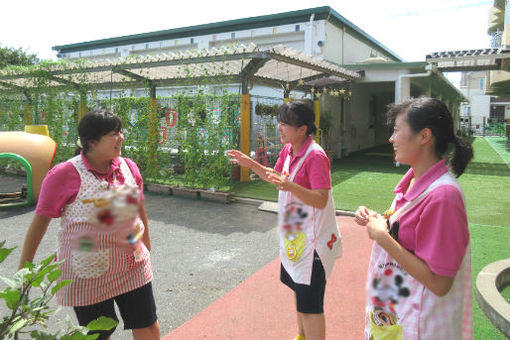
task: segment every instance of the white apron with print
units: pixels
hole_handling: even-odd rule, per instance
[[[384,249],[374,242],[368,271],[367,288],[367,298],[365,338],[372,340],[463,340],[473,339],[472,321],[471,260],[469,243],[466,248],[466,252],[461,265],[454,279],[454,283],[448,294],[442,297],[437,296],[406,272]],[[462,192],[452,173],[447,172],[436,180],[421,194],[413,201],[408,202],[392,215],[390,219],[390,226],[404,214],[412,209],[435,188],[441,185],[453,185]],[[396,197],[391,206],[393,211],[396,201]]]
[[[279,191],[278,210],[280,241],[280,252],[282,264],[294,282],[300,284],[310,285],[315,250],[318,254],[325,270],[326,280],[331,274],[336,257],[342,257],[342,242],[335,215],[335,209],[331,190],[329,190],[327,204],[324,209],[318,209],[303,203],[292,193],[285,191]],[[292,182],[295,176],[305,159],[312,150],[319,150],[324,153],[321,147],[312,141],[304,156],[300,159],[293,172],[287,179]],[[289,174],[290,162],[290,154],[285,160],[282,174]]]
[[[138,214],[139,192],[135,181],[125,160],[121,158],[120,170],[126,182],[114,190],[109,188],[107,181],[101,181],[92,173],[86,169],[80,155],[69,160],[80,174],[81,183],[79,191],[74,202],[64,207],[58,237],[59,248],[57,252],[57,260],[64,261],[60,268],[62,272],[60,280],[72,279],[72,283],[57,292],[57,302],[62,305],[73,306],[81,306],[93,304],[106,300],[140,287],[152,280],[152,274],[149,251],[141,241],[145,228]]]

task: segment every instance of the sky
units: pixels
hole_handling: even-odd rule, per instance
[[[308,0],[264,0],[248,1],[218,0],[214,1],[200,0],[89,0],[85,1],[63,0],[19,0],[15,1],[3,1],[0,10],[0,46],[19,48],[36,55],[41,59],[57,59],[52,46],[68,44],[210,23],[277,13],[322,6],[330,6],[339,13],[406,61],[424,61],[427,53],[443,51],[486,48],[490,47],[490,38],[487,34],[488,14],[494,0],[344,0],[330,1]]]

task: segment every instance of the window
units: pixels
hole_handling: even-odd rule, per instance
[[[484,89],[485,78],[481,78],[480,81],[480,89]]]
[[[145,44],[145,49],[149,49],[149,44],[147,44],[149,43]]]
[[[194,44],[194,38],[191,38],[190,40],[190,44]]]
[[[300,25],[298,24],[299,25],[295,25],[295,32],[299,32],[300,30]]]
[[[231,33],[231,39],[234,40],[235,38],[235,32]]]

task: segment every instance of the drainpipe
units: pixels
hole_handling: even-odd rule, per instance
[[[311,14],[309,22],[310,23],[309,38],[310,36],[309,43],[309,49],[310,53],[308,54],[311,56],[313,56],[314,52],[313,54],[314,49],[313,42],[313,23],[315,15],[316,14]]]
[[[426,67],[427,72],[423,73],[407,74],[399,75],[395,84],[395,103],[397,103],[402,101],[410,97],[410,93],[403,93],[403,89],[404,90],[402,85],[403,81],[408,82],[409,82],[409,92],[410,92],[410,78],[422,78],[429,77],[432,73],[432,68],[429,64]]]

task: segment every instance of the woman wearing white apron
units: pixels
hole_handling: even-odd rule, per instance
[[[233,162],[248,167],[263,179],[279,187],[278,214],[280,239],[281,271],[281,281],[295,291],[297,306],[298,336],[294,339],[325,339],[325,322],[323,304],[326,281],[332,271],[335,259],[341,256],[341,238],[336,221],[334,205],[331,190],[330,163],[322,148],[313,141],[312,135],[316,130],[314,113],[310,104],[302,100],[296,100],[282,105],[279,110],[278,118],[281,143],[285,145],[273,170],[263,166],[237,150],[230,150],[228,154]]]
[[[359,225],[366,226],[369,237],[375,241],[368,270],[365,338],[373,340],[382,339],[403,340],[446,339],[473,339],[472,324],[471,258],[469,243],[469,234],[463,194],[453,174],[460,176],[473,156],[472,147],[454,134],[452,117],[446,106],[438,100],[423,97],[392,105],[387,115],[389,125],[393,127],[393,133],[390,139],[394,149],[395,161],[410,165],[410,169],[395,188],[396,196],[390,208],[383,216],[365,207],[359,207],[355,215],[355,220]],[[449,159],[449,170],[444,157],[450,143],[454,146],[453,154]]]

